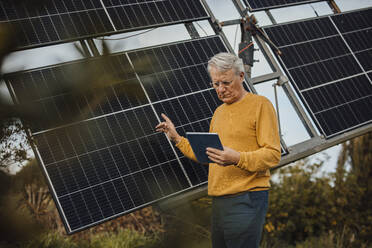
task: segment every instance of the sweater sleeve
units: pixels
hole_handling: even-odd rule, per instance
[[[245,151],[240,152],[240,159],[237,166],[241,168],[251,172],[264,171],[270,168],[275,166],[279,163],[281,155],[279,132],[278,131],[278,123],[275,111],[270,101],[264,98],[259,109],[256,114],[256,136],[259,149],[255,150],[256,151],[244,152]]]
[[[197,162],[197,160],[189,142],[185,137],[181,137],[181,139],[176,145],[177,148],[188,158]]]
[[[188,158],[197,162],[198,162],[195,155],[187,138],[183,137],[181,137],[181,139],[176,145],[177,148]],[[209,132],[213,132],[213,130],[215,114],[212,117],[211,121],[210,126]]]

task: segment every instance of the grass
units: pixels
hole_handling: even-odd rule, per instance
[[[20,247],[24,248],[32,248],[36,247],[41,248],[153,248],[158,247],[157,245],[159,241],[158,237],[151,236],[147,236],[141,233],[128,229],[123,229],[116,233],[108,233],[91,235],[89,240],[83,240],[75,241],[69,237],[60,234],[55,232],[44,234],[35,239],[28,243]]]

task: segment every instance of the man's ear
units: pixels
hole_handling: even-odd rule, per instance
[[[245,73],[244,72],[240,72],[240,74],[239,75],[241,80],[244,80],[244,77]]]

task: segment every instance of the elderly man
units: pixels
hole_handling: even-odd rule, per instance
[[[244,68],[241,59],[231,53],[219,53],[210,59],[208,63],[208,70],[212,80],[211,85],[216,91],[218,97],[223,103],[215,111],[210,124],[210,132],[218,133],[224,148],[223,150],[207,148],[206,153],[213,162],[209,164],[208,193],[212,198],[212,242],[213,248],[258,247],[261,238],[262,230],[268,206],[268,194],[270,174],[269,169],[279,163],[281,154],[277,120],[274,108],[268,99],[248,92],[243,88]],[[156,126],[156,130],[163,132],[172,140],[184,155],[191,159],[196,160],[195,156],[187,139],[178,134],[172,121],[166,116],[161,114],[165,121]]]

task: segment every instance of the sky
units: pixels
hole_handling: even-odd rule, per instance
[[[79,59],[81,58],[80,54],[74,49],[73,43],[65,44],[27,50],[13,53],[6,59],[1,69],[5,72],[10,72],[29,69]],[[181,40],[189,39],[190,37],[183,24],[179,24],[150,30],[146,30],[104,37],[107,41],[112,52],[116,52]],[[281,124],[282,136],[287,145],[290,146],[306,140],[309,138],[305,129],[293,109],[283,90],[279,87],[278,89],[279,109]],[[313,17],[317,15],[323,15],[332,14],[331,10],[326,2],[319,2],[315,3],[271,10],[273,17],[279,23]],[[231,20],[240,18],[239,14],[230,0],[205,0],[218,20],[221,21]],[[330,158],[323,168],[323,171],[328,172],[334,171],[337,160],[337,156],[340,150],[340,144],[319,154],[313,155],[311,159],[321,159]],[[335,0],[336,4],[340,7],[341,11],[345,11],[368,7],[372,7],[372,0]],[[271,69],[260,51],[255,53],[255,59],[260,61],[255,63],[252,69],[252,77],[266,74],[271,72]],[[240,40],[240,28],[236,25],[224,27],[223,31],[232,46],[236,52]],[[272,84],[276,81],[270,81],[255,86],[258,93],[267,97],[274,103],[274,92]],[[202,37],[208,35],[215,34],[207,21],[198,21],[195,26]],[[260,27],[272,24],[265,12],[262,11],[253,13],[258,21]],[[2,84],[0,88],[1,97],[9,97],[6,87]],[[98,47],[100,47],[100,38],[94,40]],[[120,40],[111,40],[125,37],[127,38]]]

